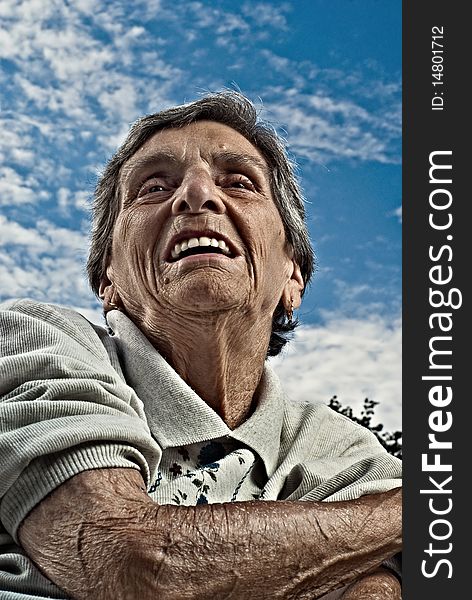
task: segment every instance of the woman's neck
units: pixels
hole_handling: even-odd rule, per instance
[[[215,315],[179,315],[179,320],[170,319],[156,324],[155,319],[138,325],[153,344],[188,385],[193,388],[205,402],[214,409],[231,429],[236,428],[249,417],[257,401],[257,390],[262,374],[271,332],[271,322],[265,323],[260,317],[236,314],[232,312]]]

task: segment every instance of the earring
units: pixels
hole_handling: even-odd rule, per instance
[[[293,315],[293,301],[291,298],[290,308],[286,310],[286,312],[289,325],[290,324],[292,323]]]

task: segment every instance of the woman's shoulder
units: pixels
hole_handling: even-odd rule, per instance
[[[335,453],[341,455],[346,455],[359,452],[363,449],[375,452],[386,452],[372,432],[368,429],[332,409],[324,402],[317,400],[310,401],[304,400],[299,401],[289,400],[286,404],[285,417],[286,429],[292,432],[297,432],[299,437],[305,437],[322,446],[327,454]]]
[[[44,302],[28,298],[14,298],[0,302],[0,311],[21,314],[44,320],[53,320],[59,318],[71,319],[80,322],[84,319],[87,320],[85,316],[81,314],[79,310],[71,307],[59,304]]]
[[[55,325],[59,327],[66,324],[75,325],[81,327],[96,329],[105,329],[105,328],[91,321],[86,315],[94,312],[87,309],[82,311],[73,307],[59,304],[44,302],[28,298],[16,298],[6,300],[0,303],[0,312],[4,317],[9,316],[18,315],[17,318],[34,319]]]
[[[94,323],[76,309],[64,305],[49,303],[27,298],[11,299],[0,303],[0,332],[5,341],[9,340],[13,343],[31,347],[58,346],[64,348],[68,346],[79,345],[83,348],[101,355],[105,350],[109,337],[106,328]]]

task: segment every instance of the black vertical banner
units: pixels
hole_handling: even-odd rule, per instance
[[[470,577],[466,577],[470,554],[472,526],[471,457],[472,453],[471,390],[472,371],[470,289],[469,281],[472,275],[472,196],[468,183],[472,175],[470,162],[471,126],[469,91],[471,25],[466,13],[467,3],[448,1],[403,2],[403,262],[404,266],[403,411],[403,457],[405,476],[404,506],[403,599],[425,598],[429,600],[470,597]]]

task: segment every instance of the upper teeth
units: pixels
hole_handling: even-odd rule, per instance
[[[174,248],[172,249],[171,254],[172,258],[176,259],[181,253],[185,251],[189,248],[194,248],[198,246],[202,246],[206,247],[210,246],[216,248],[221,248],[222,252],[229,255],[230,251],[225,241],[214,238],[210,238],[205,236],[199,238],[193,237],[175,244]]]

